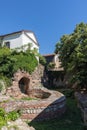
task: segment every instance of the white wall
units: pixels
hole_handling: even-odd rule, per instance
[[[31,49],[32,51],[35,47],[36,48],[38,49],[38,53],[39,51],[39,47],[30,39],[23,33],[22,32],[22,37],[23,45],[30,44],[28,43],[32,44]]]
[[[22,38],[20,34],[21,33],[17,34],[19,33],[15,34],[13,34],[11,35],[5,36],[3,40],[3,44],[6,42],[10,42],[10,49],[12,49],[22,46],[23,42],[22,44]]]
[[[56,54],[54,58],[55,66],[55,67],[60,68],[61,64],[61,62],[59,60],[59,54]]]
[[[39,49],[38,45],[35,44],[33,40],[29,39],[24,33],[25,32],[21,33],[18,33],[10,35],[4,37],[2,45],[3,43],[3,46],[5,42],[10,42],[10,49],[13,49],[18,48],[24,45],[26,45],[30,43],[32,44],[31,49],[32,51],[34,48],[38,48],[37,49],[39,53]],[[30,38],[34,38],[35,41],[35,38],[33,36],[34,35],[31,35],[32,37]],[[36,42],[37,42],[37,41],[36,40]]]
[[[33,33],[31,32],[26,32],[28,36],[30,36],[37,44],[37,41]]]

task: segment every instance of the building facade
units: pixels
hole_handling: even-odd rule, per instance
[[[5,46],[4,45],[11,49],[23,48],[25,51],[29,46],[31,50],[37,49],[38,53],[39,51],[39,44],[35,35],[32,31],[22,30],[20,31],[19,31],[7,34],[3,35],[0,36],[0,42],[1,46]]]

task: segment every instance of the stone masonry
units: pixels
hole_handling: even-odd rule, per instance
[[[1,107],[5,108],[6,112],[11,112],[9,111],[17,110],[15,111],[20,110],[21,112],[21,118],[25,120],[36,121],[46,120],[51,119],[58,118],[65,112],[66,108],[66,99],[64,95],[56,91],[46,90],[48,89],[42,88],[43,91],[47,93],[51,93],[50,94],[48,98],[33,100],[28,101],[26,100],[11,100],[7,102],[4,102],[0,103],[0,107]]]
[[[23,70],[18,70],[14,75],[12,79],[13,81],[12,80],[12,85],[7,89],[6,94],[14,97],[18,97],[27,96],[29,92],[29,90],[30,90],[39,86],[41,86],[42,81],[41,81],[43,76],[44,68],[42,65],[38,65],[38,66],[35,70],[31,75],[27,72]]]

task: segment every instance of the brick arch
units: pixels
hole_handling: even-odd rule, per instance
[[[25,94],[28,94],[30,82],[30,79],[27,77],[23,77],[19,80],[18,84],[21,92]]]
[[[32,77],[28,72],[21,70],[23,71],[19,70],[15,73],[14,74],[14,75],[12,79],[13,79],[12,85],[8,88],[7,87],[6,93],[11,96],[15,97],[19,97],[20,95],[20,98],[22,94],[28,94],[29,93],[29,89],[33,88],[32,87]],[[24,83],[24,87],[22,92],[22,90],[22,83]]]

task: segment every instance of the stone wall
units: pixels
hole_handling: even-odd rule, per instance
[[[29,92],[31,89],[39,87],[44,86],[48,88],[53,87],[60,87],[60,86],[64,87],[69,86],[71,87],[73,85],[69,84],[68,80],[70,76],[71,75],[65,75],[64,72],[60,72],[54,71],[56,72],[52,71],[54,72],[49,71],[47,74],[46,69],[44,72],[44,68],[43,66],[39,64],[37,68],[35,70],[31,75],[27,72],[22,70],[23,71],[19,70],[17,71],[12,78],[12,85],[7,89],[6,94],[14,97],[21,98],[22,96],[26,96],[30,93]],[[21,80],[22,79],[29,82],[29,83],[24,86],[24,90],[20,89],[23,88],[19,86],[19,84]],[[24,95],[25,94],[27,95]]]
[[[19,81],[24,77],[28,79],[29,79],[30,82],[29,83],[28,89],[33,86],[31,86],[32,84],[32,79],[31,75],[28,74],[30,73],[26,73],[28,72],[18,70],[14,75],[12,79],[13,81],[12,82],[12,86],[11,86],[8,88],[7,89],[6,94],[14,97],[18,97],[20,94],[20,97],[22,93],[19,87]],[[28,91],[28,90],[27,89],[27,91]]]
[[[15,73],[14,74],[13,78],[12,79],[12,85],[7,89],[6,94],[14,97],[19,97],[19,98],[25,94],[27,95],[28,94],[30,89],[37,88],[35,87],[41,86],[43,74],[44,72],[44,67],[42,65],[38,65],[38,66],[35,70],[31,75],[27,72],[23,70],[19,70]],[[22,79],[24,80],[22,81],[23,83],[25,79],[24,91],[23,89],[24,93],[23,94],[20,88],[20,85],[19,84]],[[26,82],[26,81],[28,81],[27,85]]]
[[[44,65],[43,67],[40,63],[37,68],[35,70],[31,75],[32,79],[32,87],[41,87],[42,85],[42,81],[44,74]]]
[[[64,95],[56,91],[51,91],[44,88],[45,89],[43,91],[51,94],[50,95],[49,97],[44,99],[30,100],[31,101],[23,100],[11,100],[7,102],[3,102],[0,104],[0,108],[1,107],[5,108],[6,112],[11,112],[9,111],[17,110],[15,111],[20,110],[21,112],[21,118],[25,120],[38,121],[42,120],[46,120],[51,119],[58,118],[65,112],[66,106],[66,99]]]

